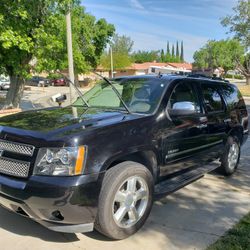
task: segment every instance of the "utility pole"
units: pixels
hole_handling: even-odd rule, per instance
[[[71,23],[71,19],[70,6],[66,15],[66,20],[67,38],[67,42],[68,60],[68,66],[69,78],[74,84],[74,70],[73,59],[72,42],[72,36]],[[74,88],[73,88],[72,84],[69,84],[70,98],[70,103],[72,103],[73,99]]]
[[[114,76],[114,74],[113,71],[114,73],[113,66],[113,56],[112,43],[110,46],[110,53],[111,67],[111,78],[115,77]]]

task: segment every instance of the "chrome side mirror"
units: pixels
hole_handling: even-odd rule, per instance
[[[196,107],[194,103],[186,101],[182,101],[184,102],[178,102],[174,103],[173,108],[168,110],[170,116],[178,116],[191,115],[196,113]]]

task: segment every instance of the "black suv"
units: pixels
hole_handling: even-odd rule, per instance
[[[50,229],[55,231],[72,233],[92,231],[94,227],[100,232],[113,239],[122,239],[134,233],[143,225],[151,210],[153,198],[168,194],[199,178],[218,167],[218,158],[220,162],[219,169],[226,175],[231,175],[236,169],[239,162],[241,147],[248,137],[248,116],[244,100],[236,87],[223,81],[201,78],[167,75],[158,76],[139,76],[116,78],[110,81],[105,79],[79,98],[72,105],[62,108],[58,107],[25,112],[1,118],[0,123],[0,204],[17,213],[31,218]]]

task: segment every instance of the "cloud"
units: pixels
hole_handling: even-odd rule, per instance
[[[144,6],[141,4],[139,0],[130,0],[130,6],[136,9],[145,10]]]

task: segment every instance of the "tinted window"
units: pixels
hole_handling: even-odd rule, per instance
[[[208,85],[201,85],[205,104],[205,106],[207,111],[209,112],[222,111],[223,109],[223,102],[221,97],[218,91],[215,87]]]
[[[230,85],[222,85],[223,95],[227,103],[229,108],[231,109],[237,107],[242,106],[242,101],[244,107],[244,103],[241,94],[237,88],[236,86]]]
[[[187,102],[192,103],[193,106],[196,111],[196,112],[200,112],[200,106],[197,95],[196,94],[191,84],[183,82],[177,85],[171,95],[168,105],[168,109],[172,109],[176,103],[183,102]]]

